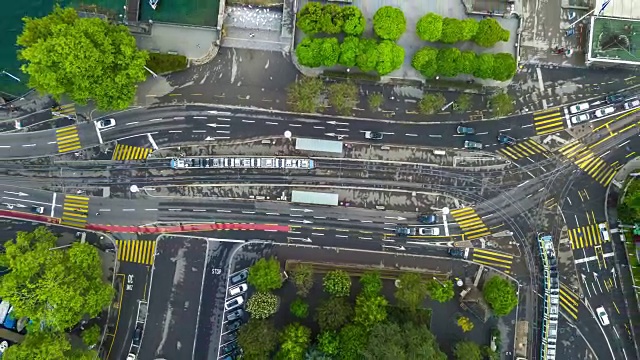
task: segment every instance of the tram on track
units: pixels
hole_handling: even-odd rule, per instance
[[[283,169],[306,170],[310,170],[315,168],[315,161],[307,158],[277,158],[255,157],[213,157],[209,158],[177,158],[171,159],[170,164],[171,168],[176,169],[205,168],[228,169]]]

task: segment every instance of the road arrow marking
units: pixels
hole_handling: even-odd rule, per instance
[[[338,136],[334,133],[325,133],[324,135],[333,137]]]
[[[291,237],[287,237],[287,238],[289,241],[294,240],[296,240],[304,242],[309,242],[309,243],[313,241],[309,238],[303,238]]]
[[[207,124],[208,126],[216,128],[217,127],[230,127],[230,125],[222,124],[212,123],[214,124]]]
[[[382,249],[389,248],[397,250],[402,251],[406,250],[404,246],[396,246],[386,245],[382,245]]]
[[[307,224],[311,224],[314,222],[307,220],[297,220],[291,219],[288,221],[293,222]]]
[[[213,137],[209,136],[203,140],[208,141],[213,141],[221,139],[228,139],[231,137]]]
[[[588,285],[586,281],[586,275],[582,274],[580,274],[583,281],[585,285],[585,288],[587,291],[589,298],[591,297],[590,291]]]
[[[213,110],[209,110],[211,111],[208,111],[208,113],[222,115],[231,115],[231,113],[229,112],[222,112]]]
[[[4,191],[4,193],[16,195],[21,196],[28,196],[28,194],[26,193],[20,192],[16,192]]]
[[[307,209],[293,209],[293,208],[289,210],[294,211],[302,211],[306,213],[309,212],[313,212],[313,210]]]
[[[406,218],[398,216],[396,217],[391,217],[387,216],[384,218],[389,219],[396,219],[394,220],[400,221],[407,220]]]
[[[331,120],[333,121],[327,121],[328,124],[335,125],[349,125],[349,123],[338,122]]]

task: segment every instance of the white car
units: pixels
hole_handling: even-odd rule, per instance
[[[606,326],[610,324],[608,316],[603,306],[602,306],[598,308],[597,307],[596,312],[600,321],[603,326]]]
[[[232,296],[236,296],[241,294],[247,291],[247,287],[248,288],[246,283],[244,283],[237,286],[233,287],[229,289],[229,295]]]
[[[439,228],[437,227],[419,227],[418,230],[419,235],[435,236],[439,235]]]
[[[599,109],[595,112],[595,116],[599,118],[599,117],[603,117],[607,115],[611,114],[615,112],[615,107],[611,106],[612,107],[608,107],[600,109]]]
[[[571,123],[576,124],[584,122],[590,120],[590,118],[589,114],[586,113],[571,117]]]
[[[244,300],[242,296],[239,296],[237,297],[227,301],[225,304],[225,309],[228,311],[240,306],[244,303]]]
[[[603,241],[610,241],[609,233],[607,229],[607,225],[604,223],[602,223],[598,225],[598,227],[602,236]]]
[[[115,119],[111,118],[105,118],[107,119],[103,119],[96,121],[96,125],[98,129],[107,129],[115,126],[117,124],[116,123]]]
[[[9,346],[8,342],[7,341],[4,341],[0,342],[0,354],[4,353],[7,349]]]
[[[570,113],[573,114],[588,110],[590,106],[589,107],[589,103],[582,103],[571,106],[569,109]]]
[[[132,353],[129,353],[127,356],[127,360],[136,360],[137,357],[136,354]]]
[[[640,106],[640,100],[636,100],[638,99],[631,101],[624,104],[624,109],[628,110],[636,108]]]

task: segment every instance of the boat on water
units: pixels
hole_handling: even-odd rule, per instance
[[[2,324],[4,322],[8,312],[9,312],[11,306],[9,302],[2,300],[4,301],[0,302],[0,324]]]
[[[152,9],[156,10],[157,6],[158,6],[159,0],[149,0],[149,5],[150,5]]]

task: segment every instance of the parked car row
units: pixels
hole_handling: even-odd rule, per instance
[[[576,104],[569,107],[570,121],[573,124],[583,123],[592,119],[592,115],[596,118],[602,118],[615,113],[617,104],[622,104],[623,110],[631,110],[640,107],[640,99],[627,99],[623,94],[614,94],[606,97],[605,100],[608,106],[597,109],[593,114],[587,112],[592,106],[587,102]]]
[[[248,277],[248,270],[244,269],[231,275],[228,285],[227,294],[227,298],[224,309],[224,320],[221,331],[222,332],[221,343],[219,354],[219,358],[223,360],[233,360],[242,353],[237,341],[238,334],[237,330],[243,325],[244,314],[245,295],[248,289],[248,285],[246,281]]]

